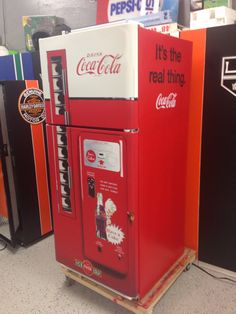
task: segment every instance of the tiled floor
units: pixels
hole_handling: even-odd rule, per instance
[[[64,276],[55,260],[54,251],[53,236],[52,236],[26,249],[20,248],[13,252],[8,249],[0,252],[0,314],[32,314],[36,313],[51,314],[66,314],[77,313],[86,314],[107,313],[128,314],[129,312],[78,284],[68,287],[65,284]],[[197,269],[193,267],[189,271],[182,274],[157,305],[155,309],[154,313],[165,314],[193,314],[197,313],[206,314],[236,314],[236,284],[223,283],[208,276]]]

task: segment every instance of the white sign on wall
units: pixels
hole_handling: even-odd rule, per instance
[[[159,7],[160,1],[161,0],[144,0],[143,2],[142,0],[141,11],[141,15],[149,15],[153,13],[158,13],[160,9]]]

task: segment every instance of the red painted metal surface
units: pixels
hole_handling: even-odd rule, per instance
[[[97,3],[97,13],[96,20],[97,24],[107,23],[108,21],[108,13],[107,13],[109,1],[107,0],[98,0]]]
[[[184,249],[184,232],[187,134],[189,90],[191,55],[191,44],[183,41],[139,28],[139,100],[82,100],[70,99],[69,118],[71,125],[66,127],[68,156],[71,178],[70,194],[71,200],[71,212],[64,212],[60,202],[60,181],[57,140],[58,132],[57,126],[47,126],[48,136],[52,195],[55,230],[56,256],[59,262],[123,294],[133,297],[145,295],[182,254]],[[119,151],[120,161],[108,165],[101,163],[104,157],[101,153],[100,144]],[[132,132],[124,132],[119,129],[137,129]],[[49,124],[57,121],[48,119]],[[111,208],[113,214],[108,213]],[[110,199],[106,206],[106,201]]]
[[[60,193],[58,193],[58,185],[52,179],[52,193],[55,230],[56,256],[58,261],[69,267],[74,269],[126,295],[130,295],[134,297],[138,294],[137,275],[138,277],[137,264],[137,247],[138,243],[132,240],[138,237],[137,228],[138,222],[136,193],[137,191],[137,166],[138,162],[135,153],[137,150],[137,134],[119,132],[117,131],[104,131],[88,129],[74,128],[67,128],[67,134],[71,139],[70,148],[69,148],[72,158],[72,190],[74,191],[75,203],[74,209],[76,213],[71,215],[64,213],[60,205]],[[85,164],[84,156],[86,156],[83,147],[84,140],[106,141],[104,142],[116,143],[123,146],[123,152],[121,155],[123,167],[119,172],[106,171],[87,166]],[[116,211],[109,217],[106,211],[106,220],[110,219],[110,225],[119,227],[120,233],[115,229],[116,234],[114,240],[117,244],[111,242],[112,234],[106,239],[96,234],[96,225],[97,193],[102,193],[105,207],[105,200],[111,199],[116,206]],[[51,177],[57,179],[58,169],[56,160],[57,149],[55,142],[56,126],[47,126],[48,135]],[[91,197],[88,185],[88,177],[94,177],[96,186],[94,197]],[[133,221],[129,220],[131,211],[136,220]],[[124,238],[120,240],[123,232]]]
[[[191,56],[191,43],[139,28],[139,123],[140,129],[138,154],[139,158],[139,189],[138,193],[139,205],[139,287],[141,296],[145,294],[180,256],[184,249],[184,229],[186,178],[186,159],[189,91]],[[176,94],[174,107],[158,109],[157,97],[166,97],[172,93]],[[169,83],[167,74],[169,70],[183,75],[185,83]],[[158,73],[165,71],[164,81],[156,82],[150,81],[150,71]],[[171,49],[176,52],[174,58],[171,62],[170,53]],[[180,62],[174,61],[177,57]],[[165,58],[164,48],[167,52]]]
[[[77,126],[89,127],[91,126],[99,128],[122,129],[138,129],[138,104],[137,100],[132,101],[130,100],[119,100],[113,101],[105,99],[70,99],[67,109],[69,113],[70,125]],[[64,116],[57,116],[51,112],[53,112],[54,100],[45,100],[46,110],[46,118],[48,123],[56,125],[58,124],[65,125],[65,121]],[[60,123],[57,122],[59,119]]]
[[[91,127],[117,129],[134,129],[138,128],[138,102],[130,100],[116,100],[114,101],[106,99],[70,99],[70,125],[77,125],[87,127]]]
[[[126,156],[126,148],[122,136],[87,133],[82,133],[79,142],[81,146],[81,155],[82,163],[80,172],[82,177],[83,192],[82,213],[83,225],[84,253],[86,257],[95,262],[105,266],[112,270],[116,271],[123,274],[127,274],[128,270],[128,249],[129,243],[128,230],[129,226],[127,196],[128,189],[127,185]],[[96,160],[96,154],[93,150],[84,148],[84,143],[96,140],[97,145],[106,141],[106,143],[111,143],[122,150],[119,155],[122,155],[121,171],[103,171],[105,157],[103,152],[99,162],[100,168],[91,168]],[[88,159],[88,165],[85,164],[84,159]],[[111,162],[115,163],[115,159]],[[93,223],[95,219],[97,223]]]

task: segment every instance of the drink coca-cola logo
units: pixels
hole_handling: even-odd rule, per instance
[[[176,103],[177,93],[173,93],[173,92],[167,96],[163,96],[162,93],[159,94],[156,101],[156,108],[157,110],[161,109],[165,109],[174,108],[176,107]]]
[[[88,150],[86,153],[86,157],[88,161],[92,163],[96,161],[96,155],[94,151],[92,150]]]
[[[84,260],[83,263],[83,269],[84,273],[88,275],[89,276],[91,276],[93,273],[93,266],[90,261],[86,260]]]
[[[86,74],[91,75],[116,75],[120,73],[121,71],[121,65],[120,60],[123,56],[119,54],[112,54],[92,53],[88,53],[87,55],[79,59],[79,60],[76,71],[79,76],[86,75]]]

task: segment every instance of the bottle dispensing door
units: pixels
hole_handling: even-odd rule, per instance
[[[88,133],[81,132],[77,139],[79,163],[74,161],[74,166],[79,165],[80,169],[81,190],[82,202],[82,227],[84,256],[92,261],[119,273],[126,274],[128,270],[128,246],[129,238],[128,234],[129,220],[127,213],[127,177],[125,160],[126,152],[125,140],[121,136],[108,134]],[[72,130],[72,134],[76,134],[76,130]],[[78,171],[78,169],[74,169],[74,173]]]

